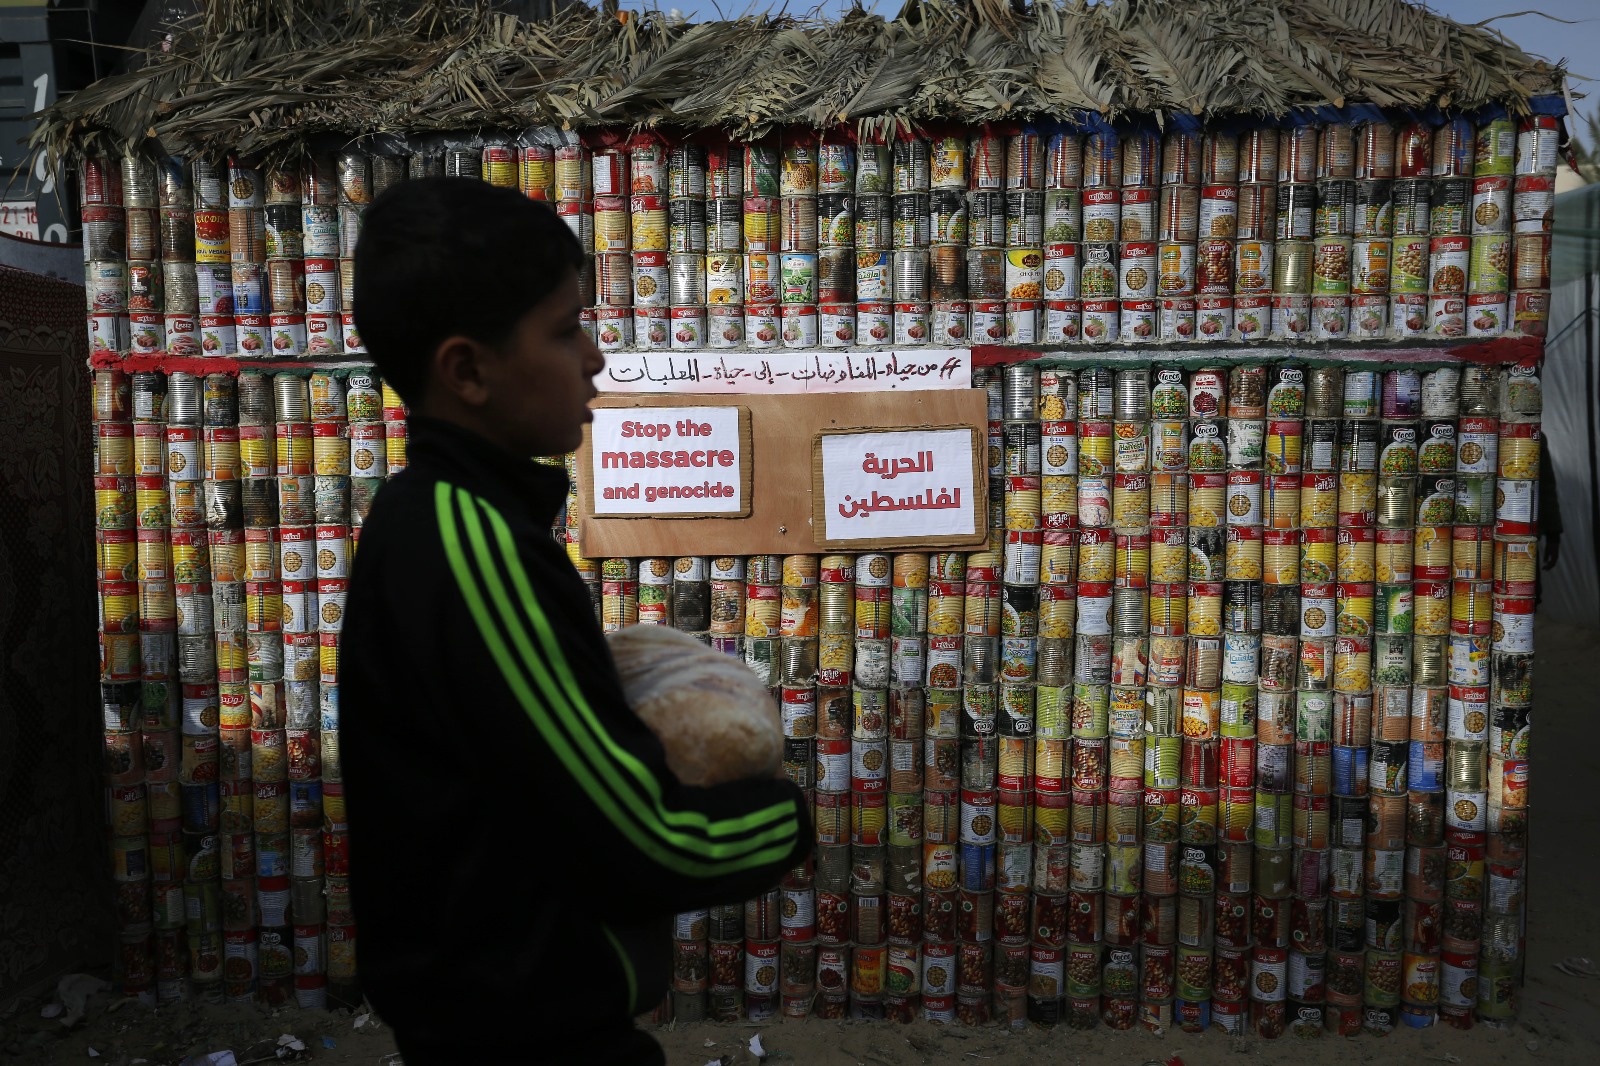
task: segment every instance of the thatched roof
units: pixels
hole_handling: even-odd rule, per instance
[[[1507,107],[1520,112],[1532,94],[1559,91],[1561,70],[1526,54],[1492,29],[1464,26],[1403,0],[1115,0],[1103,3],[1037,3],[1021,12],[1004,0],[916,0],[894,21],[855,9],[836,20],[757,13],[718,23],[680,24],[658,13],[620,19],[574,4],[550,22],[534,23],[451,0],[209,0],[200,14],[175,25],[166,45],[137,69],[99,82],[55,104],[41,118],[34,144],[56,151],[115,151],[155,137],[162,152],[267,151],[330,135],[350,137],[386,131],[517,129],[548,124],[578,128],[648,126],[715,127],[746,135],[780,124],[823,126],[946,120],[973,123],[1096,114],[1112,120],[1132,115],[1281,116],[1297,108],[1364,103],[1395,109]]]

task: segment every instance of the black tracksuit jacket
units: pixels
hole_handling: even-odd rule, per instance
[[[569,488],[561,470],[516,458],[453,424],[413,416],[409,430],[409,468],[382,488],[360,533],[341,644],[340,726],[351,838],[351,880],[362,984],[375,1008],[394,1029],[407,1064],[582,1061],[587,1066],[662,1063],[661,1050],[630,1021],[662,1000],[670,977],[670,916],[679,911],[739,901],[769,888],[810,849],[811,826],[802,792],[785,780],[754,780],[707,788],[682,786],[667,768],[661,744],[629,709],[583,583],[549,530]]]

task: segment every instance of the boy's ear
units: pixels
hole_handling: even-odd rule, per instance
[[[491,354],[481,342],[468,337],[457,335],[444,339],[435,350],[432,358],[433,386],[445,394],[468,406],[480,406],[488,400],[490,391],[485,369],[486,360]]]

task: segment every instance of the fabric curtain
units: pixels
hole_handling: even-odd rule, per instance
[[[110,952],[111,889],[103,810],[96,631],[97,624],[92,507],[90,381],[82,286],[0,266],[0,902],[0,1001],[67,970],[103,964]]]

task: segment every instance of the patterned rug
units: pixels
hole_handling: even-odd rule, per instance
[[[82,287],[0,266],[0,902],[0,1004],[24,988],[68,970],[98,966],[110,957],[110,877],[104,829],[98,703],[91,462],[90,385]]]

